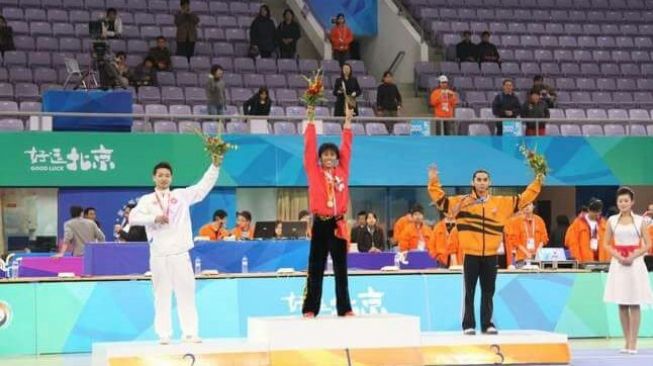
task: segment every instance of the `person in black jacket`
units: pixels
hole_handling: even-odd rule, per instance
[[[503,91],[496,96],[493,102],[492,107],[493,115],[497,118],[515,118],[520,115],[521,107],[520,101],[514,93],[514,85],[511,79],[505,79],[503,82]],[[502,136],[503,126],[503,122],[496,122],[496,131],[498,136]]]
[[[358,248],[359,252],[381,253],[385,250],[385,238],[384,231],[381,227],[377,225],[377,215],[373,212],[367,212],[366,225],[360,238],[358,244]]]
[[[342,67],[341,77],[337,78],[334,84],[333,93],[336,97],[334,112],[334,116],[339,117],[345,116],[345,99],[353,100],[361,94],[361,90],[357,80],[353,75],[351,66],[347,63],[344,63]],[[353,105],[354,115],[358,115],[358,110],[357,105]]]
[[[393,80],[393,75],[390,71],[386,71],[383,75],[383,82],[377,87],[377,102],[376,100],[377,111],[380,116],[387,117],[396,117],[400,108],[401,108],[402,99],[398,89]]]
[[[556,227],[551,230],[551,238],[547,246],[548,247],[556,247],[563,248],[565,245],[565,239],[566,233],[570,225],[570,219],[565,215],[557,215],[556,218]]]
[[[279,58],[295,58],[297,42],[301,35],[299,25],[295,19],[294,12],[290,9],[286,9],[283,14],[284,19],[279,25],[277,29],[278,44],[279,50]]]
[[[147,242],[147,238],[144,226],[133,226],[129,224],[129,214],[132,209],[136,207],[136,204],[132,203],[128,203],[123,209],[123,220],[121,224],[115,224],[114,235],[119,241],[124,242]]]
[[[245,115],[268,116],[270,112],[272,102],[269,96],[269,92],[267,87],[261,87],[250,99],[245,102],[243,109]]]
[[[269,7],[266,5],[262,5],[257,16],[253,21],[250,27],[250,43],[258,49],[259,55],[263,58],[267,58],[271,57],[272,53],[275,49],[276,33],[276,28],[274,22],[271,18]]]
[[[350,233],[350,241],[353,243],[358,243],[362,239],[362,235],[365,229],[366,223],[367,211],[359,211],[357,214],[357,221],[355,225],[351,228]]]
[[[3,58],[6,51],[14,51],[15,47],[13,37],[13,31],[12,27],[8,26],[6,20],[3,16],[0,16],[0,52]]]
[[[478,59],[479,63],[488,62],[494,62],[499,63],[501,62],[499,54],[496,46],[489,41],[490,37],[490,33],[487,31],[483,31],[481,38],[481,42],[477,45]]]
[[[521,111],[521,118],[547,119],[551,116],[549,110],[545,101],[541,99],[540,89],[532,88],[529,93],[528,100],[523,105]],[[534,122],[526,122],[526,136],[545,135],[545,124],[542,120],[538,123]]]
[[[478,62],[477,47],[471,40],[471,31],[464,31],[462,35],[462,40],[456,46],[456,57],[458,62]]]

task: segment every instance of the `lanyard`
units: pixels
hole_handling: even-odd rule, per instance
[[[531,234],[532,235],[528,236],[529,232],[528,227],[527,220],[524,221],[524,226],[527,236],[527,238],[531,238],[535,239],[535,224],[534,220],[535,219],[531,220]]]
[[[161,198],[160,198],[158,193],[156,191],[155,193],[155,197],[156,195],[157,202],[161,210],[165,217],[169,219],[170,205],[170,201],[171,191],[168,195],[167,203],[164,210],[164,207]],[[163,195],[165,199],[165,192]]]
[[[324,170],[325,179],[326,183],[327,195],[327,207],[333,209],[334,215],[337,211],[336,207],[335,186],[336,182],[332,174],[328,170]]]

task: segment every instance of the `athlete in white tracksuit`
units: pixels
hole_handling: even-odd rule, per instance
[[[145,226],[150,248],[150,267],[154,292],[154,303],[155,313],[154,326],[161,344],[169,344],[172,336],[171,312],[172,296],[174,291],[177,303],[183,341],[197,343],[202,341],[198,335],[198,319],[195,301],[195,280],[189,252],[193,245],[190,215],[190,206],[204,199],[214,186],[218,178],[222,156],[214,156],[212,164],[197,184],[186,188],[170,190],[172,179],[172,167],[167,163],[158,163],[153,170],[153,179],[155,183],[155,192],[142,196],[135,208],[130,212],[129,221],[132,225]]]

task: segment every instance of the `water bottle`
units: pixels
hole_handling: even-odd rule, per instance
[[[201,267],[201,260],[198,255],[198,258],[197,256],[194,262],[194,265],[195,275],[200,275],[202,270]]]
[[[394,266],[398,269],[402,268],[401,267],[401,253],[399,252],[397,252],[394,257]]]
[[[327,260],[327,271],[332,272],[333,270],[333,261],[330,254],[329,253]]]
[[[243,256],[241,262],[241,273],[248,273],[248,260],[247,256]]]
[[[20,259],[17,259],[13,261],[11,265],[11,278],[17,278],[19,277]]]

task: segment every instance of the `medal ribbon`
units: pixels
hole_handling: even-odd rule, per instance
[[[165,210],[161,199],[158,193],[155,192],[155,194],[157,201],[158,204],[161,209],[161,210],[165,217],[169,219],[170,205],[170,199],[171,193],[168,194],[167,204],[166,205]],[[164,196],[165,199],[165,193],[163,196]]]

